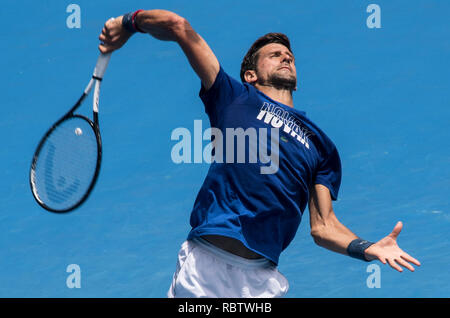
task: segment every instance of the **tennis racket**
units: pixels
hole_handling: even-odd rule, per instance
[[[72,211],[81,205],[87,199],[94,187],[99,174],[102,156],[102,145],[98,117],[98,111],[100,84],[112,53],[100,54],[94,70],[93,75],[83,93],[74,106],[47,131],[39,143],[33,157],[30,172],[30,184],[32,193],[38,204],[45,209],[52,212],[61,213]],[[90,92],[94,86],[93,103],[93,121],[82,115],[73,113],[78,109]]]

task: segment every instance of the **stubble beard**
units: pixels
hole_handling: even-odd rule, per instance
[[[296,77],[292,75],[287,76],[283,76],[279,74],[275,73],[273,73],[265,80],[258,81],[258,84],[262,86],[267,86],[275,88],[279,90],[286,90],[291,91],[291,92],[296,90],[297,82]]]

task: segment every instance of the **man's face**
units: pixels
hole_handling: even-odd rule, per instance
[[[293,55],[284,45],[276,43],[273,43],[266,45],[259,50],[255,74],[256,78],[255,83],[266,86],[271,86],[280,89],[296,90],[297,75],[296,74],[295,60]]]

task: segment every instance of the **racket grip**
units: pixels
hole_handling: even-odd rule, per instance
[[[105,54],[101,53],[97,61],[97,63],[94,70],[93,76],[98,78],[102,79],[108,65],[111,55],[111,53],[107,53]]]

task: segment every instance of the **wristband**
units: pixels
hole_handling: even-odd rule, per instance
[[[348,245],[347,250],[348,255],[354,258],[360,259],[368,262],[369,261],[365,258],[365,254],[364,251],[369,247],[375,243],[373,243],[359,238],[354,240]]]
[[[126,30],[132,34],[137,33],[135,32],[145,33],[145,32],[138,28],[138,27],[135,20],[137,13],[144,10],[138,10],[134,12],[130,12],[123,15],[122,25]]]

